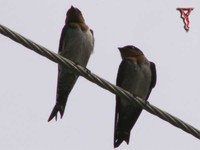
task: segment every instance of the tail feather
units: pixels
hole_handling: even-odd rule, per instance
[[[128,145],[129,143],[130,135],[131,131],[137,120],[142,110],[143,109],[136,107],[138,106],[134,106],[131,104],[123,103],[119,103],[118,96],[117,99],[116,104],[115,121],[114,138],[114,148],[118,147],[124,140]]]
[[[129,133],[125,132],[127,133],[122,132],[124,133],[119,133],[119,135],[115,138],[114,143],[114,148],[120,147],[119,146],[124,140],[128,145],[129,143],[130,135],[130,131]]]
[[[61,118],[63,117],[65,108],[67,101],[69,95],[76,82],[78,78],[78,75],[72,73],[71,71],[64,68],[60,69],[62,68],[59,65],[58,81],[57,86],[56,103],[54,107],[48,120],[48,122],[52,120],[55,116],[56,121],[57,119],[57,115],[59,111]]]
[[[57,114],[59,111],[61,120],[64,114],[65,106],[61,105],[57,103],[54,107],[52,111],[48,120],[49,123],[55,116],[55,120],[57,121]]]

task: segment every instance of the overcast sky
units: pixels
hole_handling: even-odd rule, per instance
[[[200,99],[199,95],[200,91],[200,57],[200,1],[196,0],[139,0],[102,0],[94,1],[86,0],[82,1],[74,0],[36,0],[32,1],[22,0],[0,0],[0,24],[4,25],[37,43],[57,53],[60,35],[65,20],[66,12],[72,5],[79,8],[82,12],[88,25],[93,29],[95,37],[95,45],[94,52],[87,67],[94,73],[115,84],[118,67],[121,61],[120,55],[117,47],[121,47],[127,45],[133,45],[141,49],[149,60],[153,61],[156,65],[158,78],[156,87],[153,90],[149,99],[150,103],[174,115],[199,129],[200,129]],[[57,76],[57,65],[49,60],[33,52],[19,44],[0,34],[0,69],[1,73],[0,82],[0,149],[5,150],[86,150],[113,150],[113,144],[114,123],[115,101],[116,96],[81,77],[78,80],[69,97],[64,116],[62,120],[46,122],[55,103]],[[200,149],[200,141],[191,135],[152,115],[144,110],[136,124],[132,130],[129,145],[123,144],[117,149],[122,150],[164,150],[175,149],[179,150]],[[180,17],[180,13],[175,9],[178,7],[193,7],[190,17],[190,31],[186,32],[183,27],[183,21]]]

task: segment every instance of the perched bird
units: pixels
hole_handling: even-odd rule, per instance
[[[84,67],[86,67],[87,64],[94,47],[94,39],[93,32],[86,24],[83,16],[81,12],[78,8],[71,6],[71,8],[67,11],[65,23],[64,27],[63,27],[60,39],[59,48],[58,53],[62,56]],[[58,71],[57,88],[56,103],[54,107],[48,120],[49,121],[50,121],[55,117],[56,121],[57,119],[57,113],[59,112],[62,119],[63,116],[68,97],[79,76],[76,74],[72,72],[67,68],[65,66],[59,65],[58,67]]]
[[[146,102],[148,98],[153,87],[155,86],[156,82],[156,68],[154,63],[147,60],[142,51],[137,48],[133,46],[124,46],[126,47],[119,48],[120,54],[121,52],[122,61],[119,67],[116,84],[120,87],[129,92],[135,96],[142,98]],[[129,101],[118,96],[116,96],[116,106],[115,115],[114,138],[114,148],[118,147],[124,140],[127,144],[129,144],[130,134],[131,130],[136,122],[142,110],[140,107],[136,106],[132,103]]]

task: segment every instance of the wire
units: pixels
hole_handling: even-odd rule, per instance
[[[6,27],[2,25],[0,25],[0,33],[21,44],[26,47],[47,58],[54,62],[58,63],[67,67],[72,71],[82,76],[92,82],[109,91],[116,95],[117,95],[124,98],[129,101],[135,105],[137,105],[152,114],[168,122],[177,127],[190,134],[199,139],[200,139],[200,131],[194,127],[177,118],[166,112],[154,106],[148,102],[144,102],[141,98],[133,96],[133,95],[119,87],[114,85],[102,78],[94,74],[89,70],[88,69],[76,64],[69,60],[53,52],[52,52],[45,48],[37,44],[32,41],[27,39],[19,34],[14,32]]]

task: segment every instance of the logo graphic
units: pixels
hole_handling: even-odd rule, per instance
[[[184,27],[186,31],[189,31],[189,27],[190,29],[189,24],[190,26],[189,16],[191,12],[194,8],[177,8],[177,10],[179,10],[181,14],[181,18],[182,18],[184,23]]]

